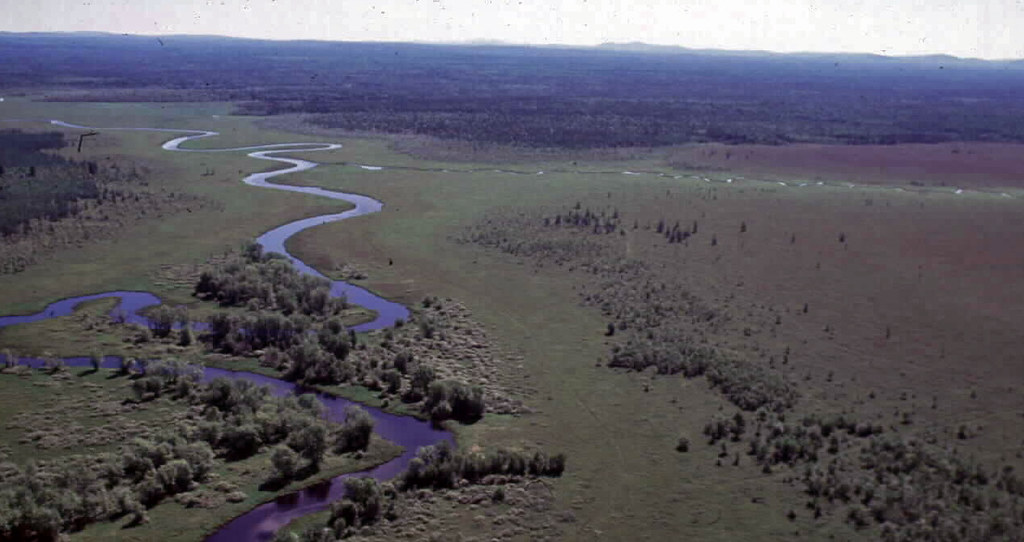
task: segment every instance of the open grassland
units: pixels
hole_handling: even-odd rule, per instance
[[[522,177],[492,172],[458,173],[403,170],[367,171],[346,165],[352,145],[338,152],[346,164],[313,171],[307,182],[373,194],[389,204],[381,214],[305,232],[291,240],[290,249],[323,270],[356,261],[369,274],[368,286],[411,302],[428,292],[460,298],[505,342],[524,353],[523,370],[535,378],[537,414],[502,425],[481,423],[465,432],[467,442],[535,442],[566,450],[571,466],[557,485],[558,504],[572,510],[578,520],[571,527],[576,537],[661,538],[667,533],[704,539],[771,538],[853,536],[854,531],[842,521],[813,520],[799,487],[786,485],[787,474],[764,475],[744,457],[739,467],[713,467],[717,449],[700,444],[701,426],[728,404],[701,381],[655,377],[648,372],[616,374],[605,367],[610,340],[603,337],[607,322],[596,308],[582,308],[576,291],[588,279],[548,263],[540,268],[527,261],[451,242],[476,221],[525,213],[539,220],[575,205],[620,214],[626,233],[610,241],[622,256],[637,259],[675,279],[729,321],[707,339],[718,347],[766,366],[791,351],[782,373],[800,389],[797,413],[846,411],[899,434],[929,437],[995,467],[1021,464],[1021,414],[1018,322],[1024,291],[1018,276],[1024,247],[1024,217],[1018,201],[989,194],[916,193],[869,187],[797,187],[738,181],[731,184],[708,184],[697,179],[555,173]],[[698,221],[701,234],[684,244],[670,244],[653,230],[661,218],[668,223]],[[359,163],[386,164],[395,159],[382,143],[365,143]],[[673,451],[680,434],[698,442],[687,455]]]
[[[283,223],[308,216],[345,210],[346,204],[300,194],[289,194],[246,186],[239,181],[246,174],[267,169],[272,164],[246,157],[244,152],[205,154],[174,153],[162,150],[159,144],[171,138],[171,134],[101,131],[99,135],[88,139],[80,155],[70,148],[61,152],[82,160],[105,160],[108,156],[122,164],[146,168],[151,189],[190,194],[214,203],[206,207],[139,223],[111,239],[86,243],[82,247],[62,250],[22,273],[0,277],[0,291],[4,292],[0,310],[4,314],[31,312],[58,298],[114,289],[148,290],[179,303],[188,301],[189,290],[163,280],[160,266],[198,264]],[[258,131],[248,119],[213,118],[226,107],[215,105],[167,107],[151,104],[38,104],[23,100],[7,100],[0,111],[0,118],[52,118],[95,126],[130,126],[220,130],[225,135],[196,143],[196,147],[213,147],[316,140],[288,134]],[[45,124],[16,123],[20,129],[48,131],[56,128]],[[317,159],[329,159],[330,152],[321,152]],[[63,130],[76,139],[77,130]]]

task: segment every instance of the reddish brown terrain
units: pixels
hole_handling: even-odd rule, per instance
[[[929,186],[950,186],[980,188],[1011,187],[1024,187],[1024,144],[958,142],[956,143],[881,145],[835,145],[801,144],[779,146],[763,145],[728,145],[716,144],[682,147],[669,155],[672,166],[696,169],[717,169],[745,175],[767,176],[772,178],[847,181],[863,183],[911,183]]]

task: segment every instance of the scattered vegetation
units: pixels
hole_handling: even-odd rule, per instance
[[[616,209],[591,210],[578,204],[542,219],[524,214],[498,219],[484,219],[459,240],[492,247],[514,255],[585,272],[590,277],[584,297],[586,303],[599,308],[606,317],[614,320],[609,327],[619,339],[612,345],[608,366],[638,371],[653,367],[659,375],[681,374],[689,378],[704,376],[734,404],[745,410],[753,411],[763,407],[780,412],[792,407],[798,395],[794,386],[771,368],[733,357],[707,344],[699,326],[714,329],[717,312],[689,294],[674,278],[657,275],[642,261],[613,255],[607,244],[598,242],[621,228],[621,219]],[[671,226],[662,218],[656,226],[646,225],[644,230],[664,238],[668,244],[686,243],[698,228],[682,229],[678,220]]]
[[[742,359],[735,351],[718,348],[707,339],[728,323],[724,315],[689,293],[671,272],[661,272],[645,260],[622,257],[621,243],[674,244],[683,255],[693,237],[713,234],[679,226],[687,219],[628,220],[612,204],[593,210],[578,202],[552,213],[505,213],[487,218],[470,227],[458,240],[495,248],[511,255],[578,273],[576,288],[587,305],[595,306],[610,323],[600,332],[610,340],[608,366],[634,371],[650,371],[656,375],[702,376],[740,410],[719,414],[703,425],[703,437],[718,450],[716,465],[744,465],[743,454],[767,476],[781,469],[808,495],[807,507],[817,519],[828,514],[858,529],[874,528],[883,540],[958,539],[1013,539],[1024,519],[1019,513],[1021,489],[1011,464],[995,471],[940,444],[933,435],[915,439],[877,421],[864,421],[851,414],[797,414],[797,387],[779,369],[789,362],[790,349],[766,362]],[[674,446],[679,453],[691,451],[691,441],[684,434]],[[912,413],[905,411],[893,415],[901,426],[913,424]],[[738,232],[747,236],[754,230],[743,220]],[[618,240],[625,224],[629,224],[627,241]],[[772,327],[782,325],[782,315],[774,314]],[[796,310],[807,315],[809,305],[804,301]],[[841,244],[849,241],[846,233],[838,233]],[[753,332],[745,325],[742,335],[748,338]],[[800,514],[790,509],[789,518],[794,521]],[[830,372],[825,381],[833,383],[834,373]],[[880,334],[892,339],[887,329]]]

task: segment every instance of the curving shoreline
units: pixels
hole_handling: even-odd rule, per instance
[[[269,540],[280,527],[299,517],[329,508],[330,503],[344,496],[344,479],[355,476],[371,476],[380,480],[391,479],[404,469],[420,447],[444,441],[454,443],[453,435],[416,418],[388,413],[363,405],[376,422],[374,433],[403,447],[405,451],[397,458],[367,470],[345,474],[265,503],[225,523],[207,537],[207,541]],[[154,132],[186,134],[163,143],[162,148],[167,151],[203,153],[248,151],[247,156],[257,159],[285,163],[291,167],[246,176],[241,180],[250,186],[302,193],[349,202],[355,207],[344,212],[311,217],[290,222],[267,231],[256,239],[265,251],[283,254],[300,272],[323,278],[327,277],[288,252],[284,244],[289,237],[314,226],[380,212],[384,204],[371,197],[310,187],[276,184],[268,181],[273,177],[312,169],[319,164],[306,160],[273,156],[278,153],[332,150],[342,146],[334,143],[286,143],[218,149],[184,149],[179,146],[189,141],[220,135],[213,131],[148,128],[94,128],[51,119],[50,124],[67,128]],[[69,314],[82,302],[106,298],[117,298],[119,302],[109,315],[126,322],[145,325],[150,322],[138,311],[161,304],[160,299],[152,293],[133,291],[112,291],[62,299],[48,305],[37,314],[0,316],[0,327],[43,320]],[[376,311],[375,320],[351,327],[357,332],[387,328],[410,316],[406,306],[384,299],[363,288],[341,281],[331,281],[331,296],[345,296],[349,302]],[[270,387],[275,394],[305,393],[311,391],[294,384],[260,374],[206,367],[203,374],[204,382],[219,377],[247,380]],[[325,406],[329,420],[343,422],[345,408],[356,402],[315,391]],[[70,366],[88,366],[89,358],[71,357],[64,360]],[[41,365],[42,359],[23,358],[18,361],[35,367]],[[115,367],[120,359],[111,357],[104,360],[104,367]]]

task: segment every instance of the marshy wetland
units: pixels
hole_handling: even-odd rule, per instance
[[[139,88],[111,78],[96,88],[22,77],[0,109],[0,153],[0,357],[0,540],[75,540],[564,540],[796,540],[1020,540],[1024,435],[1019,323],[1024,316],[1024,188],[1012,173],[1024,167],[1013,123],[982,129],[997,103],[1011,119],[1021,105],[987,78],[1018,89],[1016,71],[973,67],[960,81],[896,74],[900,96],[949,93],[964,81],[989,81],[970,90],[980,101],[941,99],[936,110],[917,102],[896,125],[883,125],[890,101],[814,120],[850,94],[783,102],[773,115],[808,115],[786,125],[731,109],[713,130],[699,119],[715,117],[711,82],[748,80],[737,66],[710,72],[685,106],[651,78],[683,60],[643,53],[550,51],[537,67],[540,85],[512,98],[529,67],[527,51],[484,48],[467,57],[428,48],[352,47],[409,79],[387,79],[379,96],[285,85],[286,73],[270,70],[266,87],[241,95],[238,81],[174,90],[141,84],[156,72],[140,68]],[[575,76],[558,73],[575,59],[601,97],[568,93],[543,107],[529,107]],[[481,99],[454,106],[486,59],[503,59],[511,67],[479,88]],[[419,73],[397,52],[465,71],[418,89]],[[825,94],[848,81],[810,62],[794,69]],[[956,129],[939,122],[915,134],[915,121],[949,109],[970,118]],[[384,77],[371,65],[330,72],[350,84]],[[738,87],[720,99],[735,104],[788,90]],[[582,68],[590,63],[636,74],[628,85]],[[328,54],[310,49],[310,65],[329,66]],[[652,106],[673,111],[652,125]],[[59,56],[62,45],[39,43],[46,54]]]

